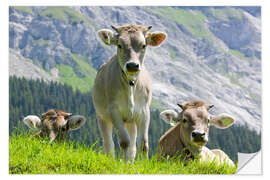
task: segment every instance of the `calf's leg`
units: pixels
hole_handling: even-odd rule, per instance
[[[135,159],[136,153],[136,146],[137,130],[136,123],[134,122],[132,123],[126,123],[125,126],[129,134],[130,138],[130,145],[128,149],[129,158],[133,161]]]
[[[99,116],[98,118],[98,124],[99,128],[102,138],[103,142],[103,146],[105,154],[110,154],[114,155],[114,144],[112,136],[112,129],[113,127],[111,122],[110,121],[106,121],[102,119]]]
[[[137,120],[137,124],[138,138],[137,137],[138,145],[138,152],[139,154],[143,154],[144,157],[148,158],[148,153],[149,149],[148,142],[148,132],[150,120],[150,113],[149,108],[146,108],[145,113],[140,120]]]
[[[120,147],[120,158],[123,159],[128,160],[129,158],[128,147],[129,149],[130,143],[130,138],[128,133],[124,125],[124,123],[121,116],[120,117],[120,112],[111,108],[111,120],[113,125],[116,130],[118,136],[118,140]]]

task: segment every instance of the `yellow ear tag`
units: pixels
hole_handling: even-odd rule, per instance
[[[229,126],[231,124],[232,120],[229,118],[227,118],[223,120],[224,127],[225,126]]]
[[[169,123],[171,126],[175,126],[176,124],[176,122],[171,119]]]
[[[110,42],[110,36],[106,36],[108,37],[105,39],[106,44],[108,44],[109,46]]]

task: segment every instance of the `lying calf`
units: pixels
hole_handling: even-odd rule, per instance
[[[71,113],[67,113],[63,111],[54,109],[51,109],[41,115],[41,120],[38,116],[34,115],[29,115],[23,119],[23,122],[31,129],[38,131],[34,136],[49,137],[50,139],[50,143],[57,139],[61,141],[63,141],[65,138],[68,131],[73,130],[79,129],[82,125],[83,126],[86,120],[84,116],[78,115],[72,115]]]
[[[209,127],[213,125],[218,128],[224,129],[230,127],[234,123],[234,119],[230,116],[224,113],[217,115],[212,115],[207,111],[214,106],[213,105],[209,105],[199,101],[190,101],[182,104],[178,104],[182,110],[182,112],[178,113],[173,110],[166,110],[160,113],[161,118],[166,122],[174,126],[170,129],[160,138],[158,146],[158,152],[161,157],[168,157],[177,156],[181,155],[181,160],[188,160],[193,159],[197,157],[202,161],[211,161],[216,160],[218,164],[222,164],[226,162],[229,166],[234,166],[233,161],[222,151],[218,149],[213,150],[209,150],[205,145],[208,141]]]

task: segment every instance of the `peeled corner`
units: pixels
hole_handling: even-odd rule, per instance
[[[250,154],[244,153],[238,153],[238,167],[236,173],[236,174],[247,175],[262,175],[262,163],[261,150],[255,153],[248,153]]]

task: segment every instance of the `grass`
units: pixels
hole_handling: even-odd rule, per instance
[[[197,10],[191,10],[178,8],[168,7],[159,7],[155,8],[148,8],[146,9],[152,12],[152,13],[157,14],[166,18],[174,21],[185,26],[189,32],[196,36],[200,38],[205,38],[210,41],[212,41],[211,32],[205,26],[205,24],[207,17],[199,11]]]
[[[52,7],[47,7],[45,10],[40,13],[41,16],[45,16],[51,18],[61,20],[68,21],[71,23],[80,23],[84,22],[89,24],[92,25],[92,24],[89,18],[83,15],[69,7],[57,6],[50,6]]]
[[[175,50],[173,48],[169,48],[169,50],[170,56],[172,61],[176,61],[176,59],[177,55],[175,54],[177,54]]]
[[[257,101],[261,99],[261,95],[253,93],[250,93],[249,95],[251,99],[256,100]]]
[[[14,9],[28,13],[32,13],[32,9],[30,7],[24,6],[11,6],[11,8],[15,8]]]
[[[223,8],[214,8],[214,12],[216,17],[223,20],[228,21],[231,19],[242,19],[242,12],[238,9],[230,7],[225,7]]]
[[[71,54],[72,57],[77,64],[73,69],[71,66],[70,66],[62,64],[58,65],[57,65],[59,70],[60,76],[60,81],[68,85],[73,86],[71,87],[75,90],[77,89],[81,91],[82,92],[89,92],[92,88],[94,84],[94,80],[96,75],[96,70],[87,63],[85,61],[85,57],[73,54]],[[82,77],[80,77],[79,78],[78,73],[80,73]]]
[[[49,40],[40,39],[36,40],[33,40],[35,43],[41,46],[48,46],[49,45],[51,41]]]
[[[248,60],[252,60],[252,57],[248,57],[244,55],[246,54],[244,54],[239,51],[234,49],[230,49],[229,52],[231,54],[232,54],[237,57],[241,59]]]
[[[222,72],[222,75],[228,78],[229,78],[231,83],[237,85],[242,88],[244,88],[244,86],[240,83],[238,79],[241,78],[241,75],[231,75],[228,73],[224,72],[223,74]]]
[[[161,110],[165,108],[160,104],[158,100],[154,98],[152,98],[151,107],[156,109]]]
[[[234,174],[237,168],[230,168],[226,165],[222,166],[217,166],[214,162],[210,163],[199,163],[196,161],[191,162],[186,166],[182,163],[176,160],[158,161],[154,155],[150,160],[143,159],[138,159],[133,163],[125,162],[113,157],[104,155],[102,152],[93,146],[90,147],[86,145],[73,142],[65,143],[60,143],[56,142],[51,145],[48,140],[34,139],[29,139],[29,132],[23,135],[18,133],[11,136],[9,140],[9,173],[12,174]]]

